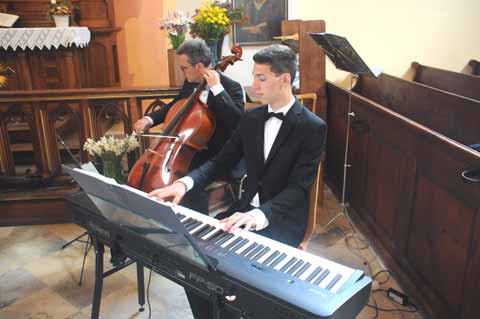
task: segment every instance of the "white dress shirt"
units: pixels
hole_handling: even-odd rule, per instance
[[[275,117],[272,117],[265,121],[264,132],[264,158],[266,162],[266,160],[277,136],[283,122],[283,121]],[[254,217],[257,231],[261,230],[269,226],[269,222],[264,213],[260,209],[256,208],[244,213],[251,215],[250,216]],[[191,190],[194,186],[194,182],[192,178],[188,176],[183,177],[178,180],[186,185],[187,191]],[[295,102],[295,98],[293,96],[291,100],[287,105],[277,110],[275,113],[283,113],[285,116],[291,108]],[[250,203],[254,207],[259,207],[260,205],[259,195],[257,192]],[[268,107],[268,112],[273,112],[273,110],[269,104]]]

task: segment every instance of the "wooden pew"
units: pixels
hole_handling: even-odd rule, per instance
[[[347,172],[346,193],[351,216],[369,236],[378,252],[382,255],[388,267],[398,275],[402,286],[422,308],[427,318],[446,319],[475,319],[480,311],[480,271],[480,183],[462,180],[462,172],[474,169],[480,170],[480,153],[468,148],[453,137],[470,142],[480,135],[473,127],[468,126],[478,122],[478,103],[410,82],[384,75],[380,80],[361,80],[355,89],[363,94],[352,93],[352,111],[355,115],[352,119],[348,159],[349,168]],[[327,172],[328,182],[336,194],[341,194],[349,92],[329,82],[327,88],[328,110]],[[426,125],[439,126],[442,133]],[[467,114],[474,117],[476,121],[469,120]],[[466,132],[463,137],[462,126]]]
[[[477,76],[445,70],[424,65],[417,62],[414,62],[410,65],[413,72],[412,82],[413,81],[429,86],[442,90],[480,101],[480,78]]]
[[[480,142],[480,127],[479,123],[480,115],[480,101],[474,100],[450,93],[421,84],[404,80],[384,73],[377,79],[369,77],[360,77],[354,88],[354,91],[367,98],[431,129],[449,138],[465,145],[475,144]]]

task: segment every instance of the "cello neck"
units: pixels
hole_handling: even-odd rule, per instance
[[[192,93],[184,104],[175,115],[170,122],[166,127],[164,130],[164,134],[171,135],[172,135],[173,132],[178,123],[182,120],[185,114],[190,110],[192,106],[199,96],[201,92],[205,89],[206,85],[206,79],[205,81],[204,77],[197,87]]]

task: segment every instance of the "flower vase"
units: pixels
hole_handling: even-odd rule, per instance
[[[214,66],[216,65],[218,60],[217,55],[217,50],[218,48],[216,40],[215,42],[209,43],[207,43],[208,46],[211,52],[212,61],[211,62],[212,66]]]
[[[69,15],[55,15],[53,16],[55,23],[56,27],[59,28],[64,28],[69,27]]]
[[[103,175],[114,179],[119,183],[124,183],[126,179],[125,180],[125,176],[123,172],[122,163],[122,158],[118,156],[112,155],[104,155],[102,157]]]

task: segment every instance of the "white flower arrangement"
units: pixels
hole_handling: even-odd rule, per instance
[[[134,134],[130,135],[125,135],[125,138],[118,139],[113,136],[104,136],[100,138],[100,140],[96,141],[92,138],[88,138],[84,144],[83,149],[93,156],[98,155],[96,156],[104,157],[105,155],[110,156],[114,155],[118,157],[121,157],[127,153],[139,147],[138,141],[135,135]]]
[[[189,14],[184,12],[180,10],[179,10],[169,13],[166,19],[162,21],[161,20],[160,29],[167,31],[170,41],[172,45],[173,49],[177,49],[185,40],[185,36],[188,30],[189,23],[191,22],[191,18]]]

